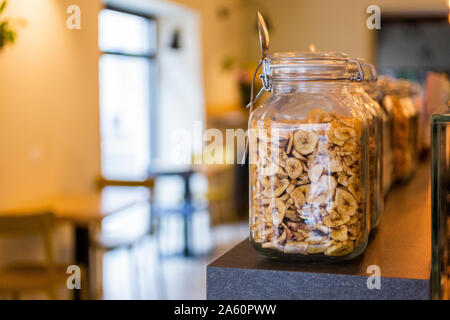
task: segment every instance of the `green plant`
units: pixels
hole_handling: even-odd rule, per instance
[[[16,30],[15,25],[13,20],[8,18],[3,18],[5,19],[0,20],[0,50],[5,46],[9,44],[13,44],[15,41],[17,33]],[[0,7],[0,16],[1,16],[5,9],[7,5],[8,0],[5,0],[1,2]]]

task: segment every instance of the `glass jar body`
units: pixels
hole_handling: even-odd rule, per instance
[[[383,148],[383,115],[381,111],[381,107],[364,91],[363,86],[359,83],[352,83],[350,86],[350,91],[357,101],[364,113],[367,119],[368,131],[368,150],[369,182],[369,194],[367,203],[370,217],[370,223],[371,229],[375,228],[378,224],[382,213],[384,209],[384,202],[382,178],[383,176],[382,170]]]
[[[366,120],[355,100],[348,91],[346,81],[312,82],[305,81],[295,84],[275,84],[270,98],[252,114],[250,121],[249,139],[250,179],[250,241],[256,249],[271,258],[324,262],[332,262],[352,259],[362,253],[367,244],[370,223],[367,211],[368,170],[367,163],[367,127]]]

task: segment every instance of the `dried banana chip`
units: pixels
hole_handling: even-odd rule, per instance
[[[358,205],[357,201],[351,193],[347,191],[340,187],[336,189],[336,208],[338,212],[342,215],[347,216],[353,216],[356,212]]]
[[[294,157],[298,159],[303,161],[307,161],[307,158],[306,158],[295,150],[292,150],[291,153]]]
[[[345,152],[350,152],[350,154],[352,154],[357,151],[358,151],[359,147],[358,144],[354,138],[347,140],[347,141],[343,146],[342,150]]]
[[[332,217],[331,213],[330,215],[323,217],[323,221],[324,225],[331,228],[335,228],[343,225],[347,223],[350,219],[351,218],[347,215],[344,215],[336,217],[337,218],[332,218]]]
[[[288,209],[285,214],[285,218],[293,221],[300,221],[300,217],[297,212],[296,210],[292,210]]]
[[[348,189],[358,202],[359,201],[360,201],[362,193],[361,187],[361,183],[360,179],[356,176],[351,176],[348,181]]]
[[[285,170],[288,175],[291,179],[296,179],[302,174],[303,170],[303,166],[301,161],[295,158],[289,158],[285,160]]]
[[[317,183],[311,183],[309,191],[307,194],[307,201],[316,204],[320,204],[332,201],[331,197],[333,196],[337,183],[333,176],[323,175]]]
[[[354,251],[354,242],[350,240],[345,240],[347,241],[340,242],[336,242],[325,251],[325,255],[332,256],[341,256],[346,255]]]
[[[332,229],[331,234],[331,239],[339,241],[343,241],[348,239],[348,230],[346,225],[345,225],[340,226],[340,227]]]
[[[314,254],[320,253],[324,253],[328,248],[334,244],[334,241],[330,240],[332,241],[327,241],[323,243],[319,243],[309,244],[308,246],[307,253]]]
[[[354,129],[347,127],[339,127],[334,129],[333,133],[337,140],[346,141],[350,139],[351,138],[356,137],[356,132]]]
[[[327,123],[333,120],[329,113],[321,109],[315,108],[313,109],[311,109],[309,113],[309,123],[314,123],[312,124],[321,123]]]
[[[289,194],[291,194],[294,189],[295,189],[296,185],[296,184],[291,183],[286,189],[286,193]]]
[[[275,197],[279,197],[280,195],[284,193],[285,189],[286,190],[290,183],[288,179],[282,179],[280,180],[275,178],[273,181],[274,185],[274,190],[273,192]]]
[[[290,195],[292,200],[293,200],[296,207],[296,208],[300,209],[305,203],[305,195],[302,187],[297,187],[292,191]]]
[[[359,222],[352,223],[354,224],[349,225],[348,230],[349,235],[353,236],[354,237],[358,236],[361,230],[361,222],[357,221]]]
[[[294,138],[293,134],[291,131],[289,134],[289,141],[286,151],[288,155],[291,152],[293,144]]]
[[[328,240],[328,236],[323,235],[319,233],[312,231],[311,231],[308,236],[307,238],[307,242],[312,244],[319,243],[323,243],[327,241]]]
[[[287,208],[284,202],[277,198],[272,203],[270,207],[272,212],[272,217],[273,223],[274,225],[278,225],[283,221]]]
[[[284,247],[284,253],[290,254],[288,253],[303,254],[307,254],[308,244],[308,243],[301,241],[287,241]]]
[[[331,173],[336,172],[341,172],[343,169],[342,161],[339,159],[331,159],[329,165],[329,169]]]
[[[275,249],[279,246],[277,244],[270,242],[266,242],[262,244],[262,248],[271,249]]]
[[[316,164],[311,167],[308,173],[309,178],[312,183],[314,183],[318,182],[320,177],[321,177],[324,167],[320,164]]]
[[[312,132],[307,131],[303,130],[297,130],[294,135],[294,149],[299,153],[303,155],[306,155],[312,153],[315,149],[317,145],[319,139],[318,135]]]

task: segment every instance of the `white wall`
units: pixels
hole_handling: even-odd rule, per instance
[[[55,193],[70,191],[87,191],[93,186],[94,179],[100,170],[98,102],[98,60],[97,37],[97,16],[101,3],[96,0],[11,0],[4,16],[19,17],[27,19],[27,26],[19,29],[17,42],[14,46],[5,48],[0,54],[0,148],[2,156],[0,163],[0,209]],[[82,22],[81,30],[67,30],[66,25],[66,9],[71,3],[81,6]]]
[[[14,0],[10,2],[4,16],[25,18],[28,26],[19,29],[17,42],[14,46],[5,48],[0,55],[0,210],[19,205],[23,206],[28,201],[64,192],[83,192],[91,189],[100,170],[98,101],[98,60],[97,37],[97,17],[100,7],[100,0]],[[33,240],[18,240],[20,244],[10,241],[0,243],[0,264],[19,258],[31,259],[35,256],[43,256],[42,248]],[[56,237],[56,254],[59,260],[71,261],[71,251],[67,250],[71,242],[71,234],[68,228],[59,228]],[[67,30],[66,25],[66,8],[72,4],[80,5],[82,21],[81,30]]]

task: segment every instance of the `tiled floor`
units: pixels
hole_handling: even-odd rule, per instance
[[[118,250],[106,253],[103,262],[104,279],[103,286],[104,299],[206,299],[206,265],[248,236],[247,223],[238,223],[213,228],[208,238],[214,239],[215,246],[211,253],[201,258],[188,258],[174,257],[164,258],[158,262],[155,239],[148,239],[137,251],[136,255],[139,266],[137,273],[133,267],[134,263],[130,263],[130,256],[126,250]],[[139,289],[134,284],[136,279],[129,276],[138,274]]]

